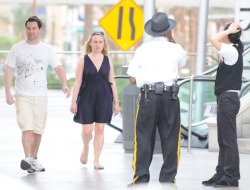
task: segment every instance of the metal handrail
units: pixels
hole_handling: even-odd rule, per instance
[[[187,152],[190,153],[191,153],[191,143],[192,127],[192,113],[193,97],[193,84],[194,80],[205,81],[213,81],[215,80],[215,76],[207,75],[192,75],[190,78],[190,86],[189,103],[189,107],[188,124],[188,141]],[[187,82],[189,81],[184,81]]]
[[[110,56],[112,54],[119,54],[124,55],[124,56],[128,54],[133,54],[136,52],[134,51],[120,51],[116,50],[118,51],[111,50],[113,51],[109,51]],[[57,55],[58,54],[83,54],[83,51],[55,51]],[[0,54],[7,54],[11,51],[9,50],[0,50]],[[187,52],[186,55],[189,56],[197,56],[197,53],[195,53]],[[209,57],[213,59],[214,60],[218,60],[210,54],[206,54],[206,57]],[[209,44],[206,45],[209,46]],[[127,59],[125,57],[123,58]]]
[[[111,123],[106,123],[108,126],[122,133],[123,133],[123,130],[120,128],[116,126]],[[130,77],[127,75],[118,75],[113,78],[117,79],[127,79]]]
[[[245,92],[249,87],[250,85],[250,81],[245,83],[244,84],[241,89],[240,95],[240,99],[242,97],[246,94]]]
[[[181,86],[186,83],[190,82],[190,86],[189,103],[189,107],[188,124],[188,141],[187,152],[190,153],[191,153],[191,144],[192,126],[192,116],[193,94],[193,82],[195,81],[199,81],[214,82],[215,80],[215,76],[209,75],[192,75],[190,78],[184,79],[179,83],[179,86]],[[245,93],[245,92],[250,85],[250,81],[248,80],[243,80],[243,82],[245,82],[241,90],[241,98]]]
[[[117,51],[112,50],[108,52],[111,54],[133,54],[136,52],[134,51],[121,51],[117,50]],[[56,51],[57,54],[81,54],[84,52],[82,51]],[[187,52],[187,55],[190,56],[196,56],[197,54],[198,53],[193,53]],[[0,53],[8,53],[11,51],[9,50],[0,50]],[[212,56],[213,55],[208,54],[205,56],[210,57],[213,59],[218,60]]]
[[[192,131],[192,135],[196,137],[200,140],[207,140],[208,135],[200,135],[199,133]],[[182,134],[184,137],[185,138],[189,137],[188,136],[187,132],[188,134],[188,127],[187,127],[182,124],[181,125],[181,126],[183,130],[182,129]],[[193,124],[192,127],[196,126],[200,126],[200,124]],[[203,124],[206,124],[206,121],[203,121]]]

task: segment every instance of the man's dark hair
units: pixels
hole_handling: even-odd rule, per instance
[[[37,22],[39,30],[41,27],[42,29],[42,21],[36,16],[32,16],[27,19],[29,20],[26,20],[25,25],[26,28],[28,22]]]

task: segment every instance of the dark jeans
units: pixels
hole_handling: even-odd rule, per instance
[[[240,179],[239,162],[239,154],[237,142],[237,136],[236,119],[240,106],[240,102],[238,94],[235,92],[225,92],[218,96],[217,97],[217,127],[218,135],[219,153],[218,164],[216,168],[216,173],[213,177],[216,181],[221,179],[227,182],[232,181],[237,181]]]

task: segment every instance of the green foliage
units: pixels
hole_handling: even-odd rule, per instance
[[[4,84],[4,79],[1,75],[0,77],[0,88],[2,88]]]
[[[114,65],[114,69],[115,75],[122,75],[122,65],[120,64],[112,64]]]
[[[5,50],[3,51],[9,50],[10,50],[10,49],[12,46],[13,45],[16,43],[17,43],[17,38],[15,37],[16,38],[11,38],[4,36],[0,36],[0,50]],[[3,64],[5,59],[6,59],[7,54],[5,53],[0,53],[0,75],[4,72],[4,64]],[[0,76],[0,78],[1,80],[2,76]]]
[[[62,87],[59,79],[58,79],[54,77],[50,77],[46,80],[48,80],[48,89],[61,89]],[[74,83],[74,80],[73,79],[69,79],[67,83],[69,88],[72,88]]]
[[[25,20],[26,22],[27,18],[31,16],[31,10],[30,6],[26,5],[20,5],[18,6],[14,6],[12,9],[12,11],[14,19],[14,23],[13,23],[15,34],[21,38],[25,37],[24,36]]]
[[[130,83],[128,79],[116,79],[116,83],[118,94],[118,96],[120,108],[122,107],[123,101],[122,102],[123,98],[123,88],[125,87]]]
[[[49,76],[47,80],[48,82],[48,89],[61,89],[61,84],[59,80],[59,79],[54,76]]]
[[[14,44],[18,42],[18,41],[17,37],[12,37],[0,36],[0,50],[9,50]]]

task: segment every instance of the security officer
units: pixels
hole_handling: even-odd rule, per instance
[[[134,154],[132,167],[135,172],[132,184],[145,183],[149,182],[150,178],[149,168],[152,160],[155,142],[156,130],[157,125],[160,137],[164,162],[161,169],[159,177],[159,182],[175,182],[175,178],[179,161],[180,151],[180,107],[179,100],[177,96],[178,91],[178,87],[175,82],[178,76],[178,67],[183,67],[186,63],[186,53],[180,45],[173,43],[174,41],[171,34],[171,30],[176,26],[176,21],[168,18],[167,14],[158,11],[151,19],[147,21],[144,27],[145,32],[154,37],[148,42],[144,43],[136,49],[134,56],[129,66],[127,73],[130,77],[130,82],[137,85],[137,87],[141,89],[141,97],[137,109],[134,138]]]

